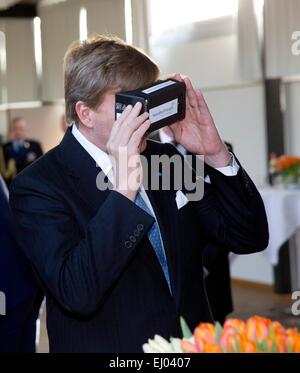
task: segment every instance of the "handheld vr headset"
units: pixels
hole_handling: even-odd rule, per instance
[[[160,81],[149,87],[131,91],[116,93],[115,114],[115,118],[117,119],[129,104],[133,106],[138,102],[142,102],[142,108],[140,114],[147,112],[149,113],[149,119],[151,124],[147,132],[152,132],[157,130],[162,127],[169,125],[185,118],[186,104],[186,87],[184,82],[169,79],[164,81]]]

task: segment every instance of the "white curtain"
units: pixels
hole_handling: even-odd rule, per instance
[[[265,26],[266,70],[268,78],[286,77],[300,74],[300,56],[293,55],[292,50],[292,44],[296,41],[292,40],[292,36],[295,31],[300,30],[300,0],[265,0]]]
[[[79,39],[79,16],[81,7],[85,7],[87,12],[87,26],[89,34],[98,33],[102,33],[113,34],[125,39],[125,21],[124,0],[68,0],[63,2],[57,2],[53,1],[50,5],[40,3],[39,8],[39,15],[41,19],[43,67],[43,99],[46,101],[52,101],[63,98],[63,58],[69,44],[73,41]]]
[[[34,52],[33,31],[33,21],[29,18],[3,18],[0,24],[0,29],[2,33],[0,37],[0,103],[13,102],[33,101],[38,99]]]
[[[148,7],[147,0],[131,0],[132,12],[132,27],[133,45],[134,45],[142,49],[147,53],[149,53],[149,36],[148,13]]]
[[[259,37],[259,26],[256,12],[255,11],[255,0],[239,0],[238,5],[238,23],[237,21],[238,29],[238,41],[239,63],[240,75],[243,80],[254,80],[262,78],[261,49]]]
[[[79,14],[81,3],[79,0],[69,0],[69,1],[54,3],[51,5],[44,5],[41,3],[38,9],[39,15],[41,19],[42,53],[43,69],[42,84],[44,101],[52,101],[62,99],[64,95],[63,90],[63,57],[70,43],[75,40],[79,40]]]

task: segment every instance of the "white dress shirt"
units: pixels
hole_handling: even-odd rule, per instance
[[[234,156],[232,158],[232,164],[228,166],[215,168],[217,170],[226,176],[236,176],[239,170],[239,166]],[[171,143],[173,142],[173,138],[160,129],[159,132],[159,136],[162,143]],[[181,154],[186,155],[187,153],[186,149],[182,146],[183,145],[178,144],[177,149]],[[204,178],[205,182],[210,183],[210,179],[209,175]]]
[[[4,194],[7,198],[8,200],[9,196],[9,193],[5,183],[0,173],[0,187]]]

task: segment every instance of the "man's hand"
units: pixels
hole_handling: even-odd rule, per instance
[[[172,130],[175,141],[180,144],[190,152],[199,155],[204,155],[206,163],[213,167],[224,167],[230,165],[231,156],[225,144],[221,139],[202,93],[199,89],[195,90],[189,78],[182,78],[179,74],[175,74],[175,80],[184,81],[186,85],[186,115],[184,119],[171,125],[170,128]]]
[[[112,129],[107,145],[107,150],[112,160],[114,173],[114,189],[128,198],[134,201],[143,179],[142,167],[140,157],[140,152],[144,150],[142,148],[145,134],[150,125],[149,114],[146,112],[139,116],[142,104],[138,102],[134,107],[130,105],[126,108],[118,119],[114,122]]]

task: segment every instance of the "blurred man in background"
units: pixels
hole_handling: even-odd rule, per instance
[[[43,154],[41,144],[37,141],[27,139],[27,123],[25,119],[21,117],[17,117],[12,120],[10,128],[10,141],[3,145],[4,160],[7,166],[11,160],[15,160],[16,169],[16,173],[18,173],[37,159]],[[10,184],[12,177],[8,177],[6,180],[7,184]]]
[[[23,253],[18,249],[11,227],[11,220],[8,199],[8,192],[4,182],[0,173],[0,292],[5,295],[6,303],[4,306],[5,310],[5,314],[1,313],[0,318],[0,353],[5,352],[16,353],[35,352],[36,326],[36,321],[38,317],[42,296],[31,268]]]

